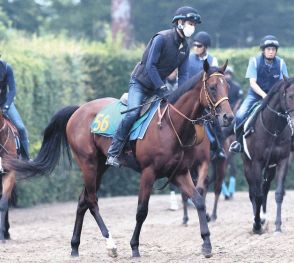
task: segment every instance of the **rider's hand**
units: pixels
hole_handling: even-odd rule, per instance
[[[8,110],[9,110],[9,106],[7,105],[5,105],[2,109],[3,114],[7,114]]]
[[[157,92],[157,95],[161,98],[165,100],[167,99],[167,95],[168,89],[166,85],[162,85]]]

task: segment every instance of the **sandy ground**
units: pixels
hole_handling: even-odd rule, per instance
[[[233,201],[227,201],[221,200],[219,204],[219,214],[217,222],[210,224],[211,237],[213,249],[213,257],[207,260],[200,254],[201,241],[197,214],[195,208],[189,207],[190,220],[188,227],[181,226],[182,209],[175,211],[169,211],[169,195],[153,195],[150,200],[149,213],[141,233],[140,246],[141,258],[130,258],[131,250],[129,244],[135,222],[135,217],[137,197],[121,197],[100,199],[100,208],[102,215],[118,246],[118,257],[114,259],[107,256],[104,240],[91,214],[87,212],[85,217],[80,246],[80,256],[76,258],[70,258],[70,242],[75,218],[76,202],[41,205],[26,209],[12,209],[10,215],[12,240],[0,245],[0,262],[82,262],[134,262],[138,263],[153,262],[264,262],[294,262],[294,191],[287,191],[284,201],[283,212],[283,233],[279,235],[274,235],[275,206],[274,193],[270,192],[268,213],[269,221],[268,232],[262,235],[251,235],[252,219],[251,206],[247,193],[237,193]],[[213,195],[209,193],[207,205],[209,212],[212,207]],[[177,198],[180,203],[180,198],[178,194]]]

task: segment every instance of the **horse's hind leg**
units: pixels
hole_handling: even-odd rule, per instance
[[[84,196],[85,190],[84,188],[79,198],[78,205],[76,213],[76,217],[74,229],[73,234],[71,241],[71,246],[72,250],[71,252],[71,256],[77,256],[79,255],[78,250],[80,243],[80,239],[82,228],[85,212],[87,211],[88,207],[85,201]]]
[[[275,193],[275,198],[277,206],[276,220],[275,222],[276,228],[275,232],[281,232],[281,223],[282,225],[281,216],[281,211],[284,194],[284,184],[285,178],[287,174],[288,168],[288,158],[284,158],[280,163],[277,168],[277,185]]]
[[[99,159],[98,157],[94,156],[88,156],[88,158],[84,158],[76,159],[81,169],[84,177],[85,188],[80,197],[77,212],[75,226],[71,243],[72,247],[72,256],[78,256],[78,250],[84,215],[88,208],[96,221],[98,225],[103,236],[106,240],[107,249],[110,256],[115,257],[117,256],[116,246],[100,214],[97,200],[96,193],[99,188],[101,181],[102,175],[106,169],[105,162],[105,157]]]

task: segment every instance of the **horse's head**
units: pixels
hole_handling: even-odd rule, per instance
[[[224,72],[227,66],[228,61],[220,68],[210,67],[208,62],[209,61],[205,60],[203,66],[204,70],[202,82],[202,88],[200,98],[201,103],[205,108],[209,108],[210,112],[217,117],[219,122],[221,126],[229,126],[234,117],[233,113],[230,106],[228,98],[228,84],[224,76]]]

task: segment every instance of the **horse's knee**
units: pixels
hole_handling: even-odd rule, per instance
[[[282,192],[276,192],[275,195],[275,199],[277,203],[282,203],[283,201],[284,193]]]
[[[3,196],[2,197],[0,200],[0,211],[6,211],[8,210],[9,202],[8,204],[8,199]]]

